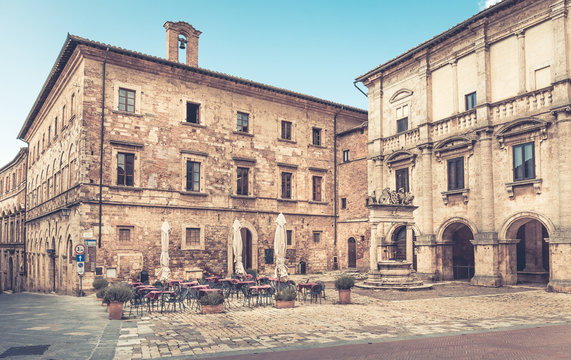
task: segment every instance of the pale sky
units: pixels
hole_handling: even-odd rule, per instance
[[[35,0],[0,0],[0,104],[2,121],[0,167],[11,161],[25,144],[16,138],[64,43],[67,33],[155,56],[166,57],[165,21],[186,21],[202,32],[199,44],[199,66],[208,69],[365,109],[367,105],[366,98],[353,87],[354,78],[463,21],[497,0],[368,0],[296,0],[278,1],[246,0],[160,0],[96,0]]]

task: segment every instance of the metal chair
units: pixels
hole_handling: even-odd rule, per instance
[[[321,296],[323,288],[323,286],[322,285],[318,283],[318,284],[312,286],[310,290],[310,303],[313,303],[313,301],[317,302],[318,297],[321,304]]]

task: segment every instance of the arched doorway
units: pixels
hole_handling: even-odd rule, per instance
[[[12,257],[9,257],[8,266],[8,279],[7,290],[14,290],[14,276],[13,261]]]
[[[355,239],[352,237],[348,239],[348,267],[351,268],[356,268],[356,243]]]
[[[242,227],[241,230],[242,241],[243,245],[242,258],[243,264],[245,269],[252,269],[253,264],[252,259],[253,252],[252,249],[252,234],[248,228]]]
[[[470,280],[474,275],[475,268],[474,253],[474,247],[471,242],[474,238],[473,234],[470,228],[464,223],[457,222],[449,225],[445,230],[442,237],[451,247],[451,251],[443,255],[443,267],[449,267],[444,271],[449,274],[445,280],[449,279],[460,280]],[[452,270],[450,274],[449,270]]]
[[[393,256],[392,260],[406,261],[407,247],[406,236],[407,230],[406,226],[400,226],[395,232],[393,236],[394,249]],[[416,236],[414,230],[412,230],[413,242],[412,261],[413,269],[416,270],[417,268],[416,249],[415,244],[416,240]]]
[[[539,220],[528,218],[523,218],[513,223],[508,230],[506,235],[510,238],[515,238],[519,240],[516,246],[518,281],[523,282],[549,282],[549,248],[545,238],[549,238],[549,234],[547,229]]]

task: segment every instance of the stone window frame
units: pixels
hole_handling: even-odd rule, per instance
[[[134,188],[140,188],[142,184],[141,183],[141,153],[143,148],[143,144],[111,140],[110,143],[112,147],[112,156],[111,160],[112,176],[112,183],[114,187],[127,188],[131,189]],[[116,185],[117,173],[118,153],[129,153],[134,154],[134,163],[133,186],[128,186],[120,185]]]
[[[532,186],[537,196],[541,194],[542,181],[541,174],[542,165],[541,148],[542,143],[548,139],[547,129],[551,124],[551,122],[543,119],[532,117],[527,117],[508,122],[498,129],[495,135],[499,143],[500,149],[508,151],[506,156],[509,156],[510,170],[507,176],[510,181],[505,183],[507,195],[511,199],[515,198],[514,188],[521,186]],[[514,167],[513,147],[532,142],[534,143],[533,149],[534,153],[534,167],[535,177],[532,179],[526,179],[514,181],[513,171]]]
[[[322,128],[314,127],[312,127],[311,134],[311,145],[314,146],[320,147],[324,147],[323,130]]]
[[[286,248],[291,249],[295,249],[296,245],[295,229],[293,228],[288,228],[286,225],[286,240],[285,238],[286,244]],[[291,232],[291,244],[288,245],[287,242],[287,233],[288,231]]]
[[[345,149],[345,151],[344,149],[342,153],[343,155],[343,163],[351,162],[350,161],[350,151],[349,149]]]
[[[181,101],[183,105],[181,111],[181,124],[195,127],[199,127],[203,128],[206,127],[206,117],[207,113],[203,100],[193,97],[182,97]],[[187,104],[189,103],[194,104],[199,106],[198,113],[199,111],[198,119],[198,123],[187,122]]]
[[[254,131],[253,133],[254,125],[254,115],[252,111],[248,109],[242,108],[238,108],[234,111],[233,124],[233,133],[235,134],[249,136],[254,136]],[[238,130],[238,114],[244,114],[248,115],[248,124],[247,131]]]
[[[193,223],[184,223],[181,227],[181,242],[180,246],[181,250],[185,251],[200,250],[205,250],[205,227],[203,224]],[[187,231],[185,230],[190,229],[200,229],[200,234],[199,236],[200,240],[200,244],[197,246],[193,246],[187,245],[186,237]]]
[[[443,167],[440,172],[446,175],[446,190],[441,192],[442,199],[445,205],[449,204],[450,196],[461,195],[464,204],[467,204],[469,200],[469,189],[470,173],[469,169],[471,158],[474,153],[474,147],[477,140],[473,137],[469,136],[460,136],[454,135],[438,142],[434,147],[433,151],[436,159]],[[448,161],[460,157],[464,157],[463,164],[464,170],[463,174],[464,180],[464,187],[461,189],[457,189],[449,190],[448,185]]]
[[[277,199],[280,201],[288,201],[293,202],[297,201],[298,197],[297,188],[297,173],[298,165],[278,162],[277,165],[278,186],[277,193]],[[291,173],[291,194],[290,198],[286,198],[282,197],[282,173]]]
[[[232,171],[232,196],[242,198],[255,198],[256,194],[254,184],[255,186],[255,167],[256,161],[255,159],[233,156],[234,165]],[[248,168],[248,194],[246,195],[238,194],[237,188],[237,184],[238,168]]]
[[[115,81],[113,84],[113,112],[128,115],[142,116],[141,110],[142,104],[142,86],[130,83]],[[122,110],[119,110],[119,89],[123,89],[135,91],[135,107],[134,112],[130,112]]]
[[[465,111],[469,111],[475,109],[477,106],[477,93],[478,92],[475,91],[465,94],[464,98],[465,102]],[[472,102],[472,97],[474,98]]]
[[[130,245],[134,243],[135,235],[135,226],[131,225],[117,225],[115,226],[116,230],[116,235],[117,243],[119,244],[119,248],[126,245]],[[122,230],[129,230],[129,240],[127,241],[123,241],[120,239],[120,235]]]
[[[321,242],[322,238],[322,235],[323,231],[321,230],[313,230],[312,233],[312,240],[314,243],[318,243]]]
[[[280,118],[278,121],[278,139],[281,141],[294,143],[296,142],[295,133],[295,124],[292,120],[288,120]],[[289,138],[285,138],[283,137],[284,133],[284,124],[289,124],[289,133],[290,137]]]
[[[321,204],[323,205],[328,204],[326,193],[327,178],[326,176],[328,172],[327,169],[309,167],[308,182],[306,183],[312,185],[307,187],[309,203],[314,204]],[[321,182],[320,187],[321,200],[314,200],[314,177],[321,177]]]
[[[206,196],[206,182],[207,168],[206,163],[208,155],[207,153],[189,150],[180,150],[181,156],[181,161],[180,165],[181,173],[180,171],[181,177],[180,188],[181,193],[188,195],[199,195]],[[200,190],[198,191],[191,191],[186,189],[187,161],[191,161],[200,163],[200,178],[199,182]]]
[[[402,88],[397,91],[393,94],[389,100],[389,102],[394,119],[391,126],[394,126],[393,134],[399,134],[404,133],[412,129],[411,115],[412,113],[412,96],[414,92],[411,90]],[[399,131],[398,127],[400,122],[406,118],[406,129]],[[402,114],[398,114],[400,109],[402,109]],[[405,115],[405,106],[407,110]]]

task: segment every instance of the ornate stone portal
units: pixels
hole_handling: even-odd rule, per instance
[[[412,205],[413,195],[401,189],[395,192],[386,187],[379,198],[374,195],[367,199],[367,206],[370,211],[369,221],[371,225],[370,261],[370,270],[368,279],[358,286],[366,288],[385,289],[421,289],[430,288],[430,285],[426,285],[417,277],[413,267],[414,252],[413,233],[414,220],[413,213],[418,207]],[[399,253],[399,245],[396,241],[396,231],[406,231],[406,239],[405,254]]]

